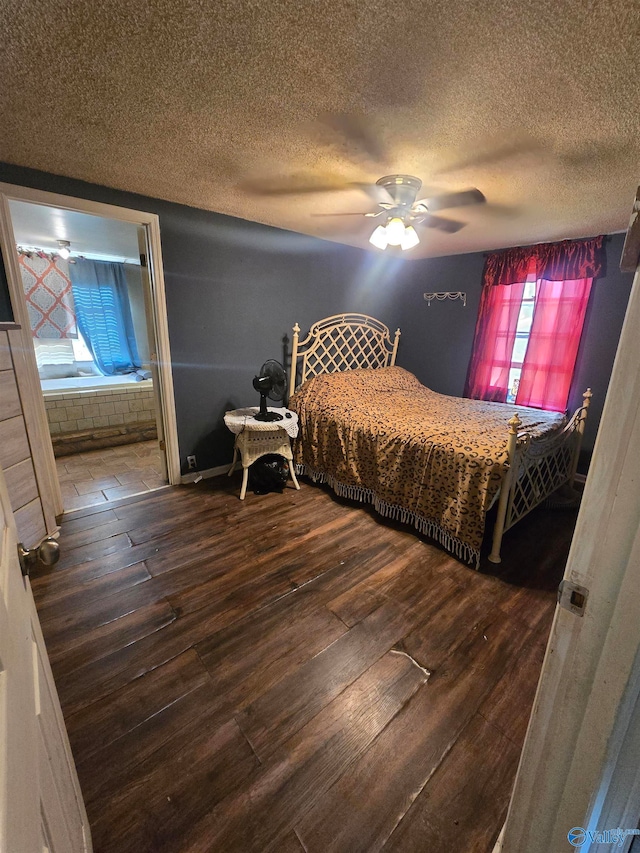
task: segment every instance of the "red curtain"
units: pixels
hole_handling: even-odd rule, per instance
[[[529,273],[535,273],[537,279],[556,280],[574,280],[584,278],[594,278],[601,274],[604,263],[603,235],[589,239],[511,248],[503,251],[492,253],[487,256],[483,277],[483,287],[501,285],[508,285],[524,281]]]
[[[517,322],[524,290],[524,280],[522,283],[485,287],[482,292],[480,308],[476,327],[474,348],[467,377],[465,396],[495,402],[505,402],[508,389],[508,380]]]
[[[589,277],[575,280],[553,281],[542,279],[537,282],[536,300],[532,325],[515,404],[562,412],[566,408],[586,310],[593,278]]]
[[[603,235],[592,239],[514,248],[488,255],[485,264],[482,295],[464,396],[505,403],[508,390],[508,377],[524,285],[529,276],[535,276],[537,284],[534,317],[522,371],[516,403],[561,412],[566,406],[592,281],[602,271],[604,263]]]

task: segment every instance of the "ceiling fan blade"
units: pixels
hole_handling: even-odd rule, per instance
[[[430,212],[436,212],[441,210],[464,206],[482,204],[486,203],[486,199],[484,195],[480,190],[474,188],[469,190],[460,192],[450,193],[422,200],[416,203],[426,206]]]
[[[311,175],[301,176],[263,178],[245,181],[239,185],[242,190],[259,196],[280,196],[298,194],[306,194],[348,190],[352,188],[352,184],[339,178],[315,177]]]
[[[298,176],[257,178],[252,180],[247,180],[240,184],[239,188],[254,195],[263,196],[275,196],[298,195],[359,189],[378,204],[394,207],[395,203],[391,196],[384,187],[362,182],[351,182],[337,177],[325,176],[302,175]]]
[[[544,156],[544,148],[540,142],[527,136],[519,136],[506,141],[486,140],[480,144],[475,152],[462,157],[456,162],[435,172],[434,176],[460,172],[466,170],[491,165],[515,158],[537,159]]]
[[[386,188],[376,184],[358,183],[355,182],[350,185],[356,187],[365,193],[374,201],[379,204],[385,204],[394,207],[396,203]]]
[[[419,217],[416,217],[415,221],[419,224],[425,225],[426,227],[440,230],[449,233],[455,233],[465,227],[466,223],[463,223],[448,219],[431,215],[427,213]]]
[[[311,213],[310,215],[314,217],[323,217],[346,216],[355,216],[372,217],[376,217],[381,215],[386,211],[381,211],[377,213],[367,212],[354,212],[332,213]]]

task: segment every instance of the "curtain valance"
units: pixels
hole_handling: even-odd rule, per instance
[[[508,285],[525,282],[527,277],[535,274],[536,280],[561,281],[594,278],[601,274],[604,264],[603,235],[583,240],[568,240],[556,243],[549,243],[523,247],[516,247],[489,254],[485,263],[483,286]]]

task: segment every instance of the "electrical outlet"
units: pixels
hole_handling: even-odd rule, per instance
[[[194,455],[191,455],[187,456],[187,461],[189,470],[196,470],[197,468],[196,456]]]

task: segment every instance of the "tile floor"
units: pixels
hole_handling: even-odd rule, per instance
[[[56,462],[63,499],[64,510],[69,511],[154,490],[167,484],[162,477],[159,446],[156,440],[92,451],[58,458]]]

